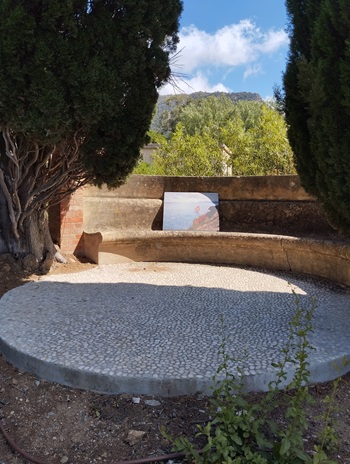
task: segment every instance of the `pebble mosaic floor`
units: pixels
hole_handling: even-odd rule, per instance
[[[301,276],[227,266],[172,263],[129,263],[101,266],[81,273],[50,276],[10,291],[0,301],[0,351],[13,364],[47,379],[79,387],[110,393],[121,392],[172,395],[193,393],[197,391],[209,392],[212,379],[221,361],[220,351],[221,343],[225,340],[228,354],[234,358],[232,369],[237,372],[237,365],[247,379],[247,389],[266,389],[275,372],[270,364],[282,360],[282,349],[288,338],[288,324],[295,312],[297,298],[301,307],[309,309],[316,298],[313,326],[314,332],[309,338],[314,350],[310,352],[311,380],[318,381],[334,377],[334,369],[343,370],[333,363],[350,354],[350,291],[322,281]]]

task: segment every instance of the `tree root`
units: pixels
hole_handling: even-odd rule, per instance
[[[67,261],[59,251],[56,251],[55,255],[54,253],[54,260],[60,263],[66,264],[67,262]]]

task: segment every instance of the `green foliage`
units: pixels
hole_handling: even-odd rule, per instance
[[[317,447],[317,450],[321,452],[325,450],[333,451],[337,450],[338,444],[338,436],[336,431],[333,417],[335,412],[336,412],[335,403],[338,387],[340,382],[343,382],[343,378],[339,377],[332,383],[332,388],[330,394],[326,395],[323,401],[325,408],[322,415],[320,417],[324,424],[321,434],[319,438],[320,443]],[[343,368],[349,365],[349,361],[345,356],[339,368]]]
[[[154,166],[158,173],[163,175],[186,176],[219,176],[223,174],[224,168],[222,151],[216,140],[207,132],[191,135],[187,134],[183,125],[179,122],[171,139],[163,143],[161,147],[153,156]]]
[[[186,105],[182,106],[178,114],[178,122],[182,123],[187,134],[192,135],[199,134],[209,130],[213,133],[219,128],[223,126],[235,113],[235,104],[227,97],[223,96],[219,98],[211,96],[211,97],[191,101]]]
[[[18,144],[27,139],[41,147],[54,146],[67,139],[79,144],[81,156],[79,162],[83,164],[86,175],[98,184],[105,182],[111,186],[119,185],[131,171],[139,155],[139,148],[143,145],[158,95],[156,90],[170,77],[169,54],[175,49],[177,41],[178,20],[182,7],[182,0],[170,0],[164,3],[160,0],[135,1],[129,0],[123,2],[102,0],[0,0],[0,130],[8,128]],[[0,167],[6,169],[5,157],[0,152]]]
[[[179,114],[181,113],[182,107],[189,103],[190,97],[184,93],[180,95],[168,96],[159,96],[157,104],[157,112],[152,122],[151,129],[162,134],[167,137],[173,132],[175,131],[176,125],[179,121]]]
[[[341,230],[350,232],[350,158],[349,154],[350,134],[348,122],[350,114],[350,21],[348,0],[310,0],[301,2],[297,0],[287,0],[286,4],[289,16],[290,44],[290,52],[284,79],[285,98],[284,103],[287,122],[289,126],[289,139],[295,155],[297,169],[304,187],[307,191],[317,196],[323,205],[332,224]]]
[[[256,93],[246,92],[229,93],[219,92],[210,93],[202,92],[196,92],[189,94],[182,94],[170,96],[159,96],[157,104],[157,110],[154,118],[152,122],[151,129],[155,131],[160,132],[167,136],[175,130],[176,125],[179,121],[179,114],[183,106],[189,104],[195,100],[215,97],[219,99],[225,97],[233,102],[252,101],[262,102],[260,95]]]
[[[280,386],[282,380],[287,382],[286,367],[287,363],[294,365],[295,369],[294,377],[285,390],[287,393],[292,391],[292,394],[287,396],[287,406],[285,415],[286,421],[286,425],[285,429],[279,432],[279,442],[274,444],[274,450],[279,458],[279,463],[292,463],[313,462],[306,454],[304,450],[303,434],[307,430],[308,426],[304,406],[312,400],[309,394],[307,385],[310,375],[308,359],[309,352],[313,349],[308,340],[308,335],[313,332],[312,323],[313,314],[316,307],[316,302],[312,301],[310,309],[304,309],[301,305],[299,298],[295,294],[296,311],[289,325],[289,337],[286,345],[282,350],[284,357],[283,361],[274,365],[278,370],[277,380],[270,385],[270,390],[273,394],[266,397],[273,402],[274,390]]]
[[[326,440],[322,440],[320,445],[315,447],[312,458],[305,450],[303,435],[308,427],[305,410],[305,405],[311,401],[311,396],[308,391],[307,383],[310,376],[308,358],[311,347],[307,337],[313,331],[312,319],[316,306],[315,300],[308,309],[303,307],[299,298],[295,295],[296,310],[293,318],[289,325],[289,334],[287,342],[282,351],[282,360],[272,365],[276,368],[276,379],[269,384],[269,390],[259,403],[252,403],[243,392],[244,382],[243,368],[239,368],[239,361],[228,354],[224,324],[221,350],[222,362],[217,372],[211,405],[213,419],[204,426],[197,425],[199,432],[197,436],[204,437],[206,444],[199,452],[188,439],[181,437],[174,440],[174,450],[185,452],[188,458],[199,464],[336,464],[327,458],[324,445]],[[332,399],[330,399],[328,411],[325,416],[324,438],[331,436],[334,443],[334,428],[332,427],[331,414],[334,410]],[[273,412],[281,407],[285,412],[284,425],[274,420]],[[287,366],[295,366],[293,379],[288,384]],[[335,380],[333,392],[329,398],[333,398],[339,381]],[[233,365],[237,372],[235,376],[231,371]]]
[[[251,128],[256,122],[259,116],[262,103],[261,101],[247,101],[243,100],[233,101],[228,94],[221,94],[218,96],[210,95],[204,98],[190,98],[189,96],[173,97],[167,97],[168,105],[170,109],[164,112],[161,119],[162,123],[162,131],[169,137],[175,130],[177,124],[181,122],[184,126],[186,131],[189,135],[199,134],[206,130],[211,130],[214,134],[216,129],[223,127],[229,121],[235,119],[241,119],[246,129]]]
[[[166,142],[166,138],[163,135],[152,130],[150,130],[147,132],[148,140],[149,138],[149,143],[157,143],[160,145]]]
[[[293,161],[293,154],[288,141],[285,122],[283,116],[279,114],[276,110],[265,104],[258,107],[253,106],[254,112],[249,112],[247,107],[243,106],[240,109],[242,116],[229,121],[221,130],[222,141],[228,146],[232,153],[232,170],[234,175],[269,175],[290,174],[295,173]]]
[[[227,97],[210,97],[203,99],[193,100],[181,106],[177,106],[173,121],[178,121],[175,130],[166,140],[160,141],[162,148],[154,158],[155,170],[165,175],[214,176],[231,174],[236,175],[267,175],[295,173],[293,161],[293,155],[288,141],[284,117],[270,105],[259,102],[245,101],[233,102]],[[227,151],[223,150],[223,145],[227,146]]]
[[[141,157],[137,163],[133,171],[133,174],[144,175],[163,175],[162,169],[157,165],[153,163],[151,164],[144,161]],[[149,130],[147,133],[148,143],[155,143],[161,146],[165,145],[167,141],[163,135],[152,130]],[[153,153],[152,159],[154,155]]]
[[[161,171],[153,164],[151,164],[141,160],[139,160],[135,167],[133,171],[133,174],[142,175],[162,175]]]

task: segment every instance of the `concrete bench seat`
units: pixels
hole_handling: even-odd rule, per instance
[[[265,234],[226,232],[215,232],[128,230],[118,231],[113,230],[100,233],[84,234],[85,254],[97,264],[111,264],[134,261],[182,262],[228,264],[243,266],[250,266],[274,270],[281,270],[312,275],[327,279],[350,287],[350,242],[343,240],[325,240],[302,237]]]
[[[329,225],[319,204],[303,190],[297,176],[226,177],[214,178],[192,178],[157,176],[131,176],[127,183],[115,191],[104,188],[90,187],[84,191],[84,254],[98,264],[143,261],[207,263],[228,264],[294,272],[317,276],[350,286],[350,241],[342,240]],[[220,232],[192,231],[163,231],[163,208],[164,192],[217,192],[219,197]]]

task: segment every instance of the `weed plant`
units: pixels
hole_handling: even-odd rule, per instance
[[[205,446],[199,452],[187,438],[179,437],[174,440],[174,450],[185,452],[189,462],[202,464],[337,464],[327,458],[327,445],[336,445],[336,434],[331,417],[334,410],[334,399],[339,380],[334,381],[332,393],[326,398],[327,410],[323,417],[324,427],[319,440],[320,444],[315,446],[312,455],[306,452],[303,438],[308,426],[305,406],[313,400],[307,387],[310,376],[308,357],[312,347],[308,339],[313,330],[312,319],[317,304],[313,299],[308,309],[303,308],[298,296],[294,293],[295,305],[295,315],[289,324],[288,339],[282,351],[282,361],[272,364],[276,369],[275,381],[270,382],[268,391],[259,402],[249,402],[249,396],[244,394],[244,379],[243,368],[237,367],[235,375],[229,370],[232,365],[239,366],[238,360],[228,354],[226,333],[223,318],[222,323],[223,334],[220,352],[222,361],[214,378],[213,396],[211,400],[211,412],[213,419],[204,426],[196,425],[199,431],[197,435],[205,438]],[[282,424],[277,422],[274,413],[278,407],[284,410],[284,420]],[[290,367],[295,368],[292,380],[288,382],[287,373]]]

